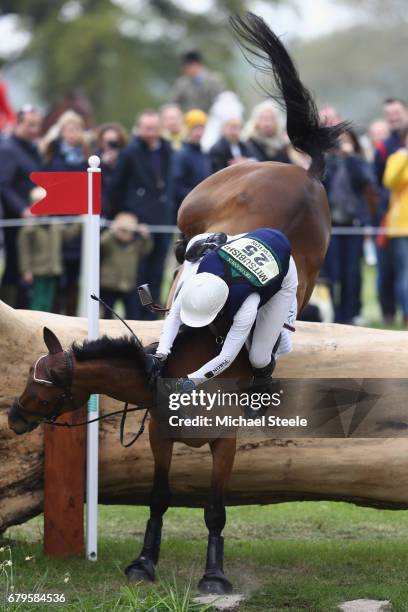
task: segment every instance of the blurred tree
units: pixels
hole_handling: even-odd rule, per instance
[[[303,79],[313,91],[317,92],[319,105],[335,105],[345,118],[352,119],[360,129],[367,125],[368,121],[382,114],[382,101],[389,96],[408,99],[408,65],[406,61],[406,26],[402,24],[384,29],[378,21],[375,26],[370,24],[357,26],[348,30],[331,33],[326,36],[306,41],[299,41],[293,50]]]
[[[382,24],[400,24],[408,21],[407,4],[406,0],[360,0],[357,4],[355,0],[341,0],[346,4],[350,5],[355,11],[362,12],[372,20],[376,20],[381,19]]]
[[[202,49],[209,66],[228,75],[228,66],[237,48],[228,30],[228,18],[231,13],[244,12],[251,4],[251,0],[211,0],[203,3],[203,11],[192,2],[189,7],[187,0],[37,0],[1,0],[0,15],[18,15],[20,27],[31,33],[31,41],[21,53],[20,58],[33,60],[39,68],[38,88],[42,99],[51,107],[63,97],[79,91],[89,98],[93,106],[97,121],[119,119],[129,127],[132,123],[136,112],[147,106],[155,106],[169,99],[170,89],[180,70],[179,54],[190,48]],[[273,0],[276,4],[282,0]]]

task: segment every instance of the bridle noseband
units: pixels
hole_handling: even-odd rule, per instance
[[[63,381],[55,379],[49,369],[46,360],[43,365],[48,379],[38,378],[37,369],[40,362],[47,359],[50,354],[40,356],[35,363],[33,373],[33,381],[39,385],[62,387],[63,393],[56,401],[56,408],[54,412],[48,415],[26,410],[17,398],[11,409],[17,416],[31,431],[39,425],[44,424],[70,428],[88,425],[118,414],[122,414],[120,426],[120,439],[122,446],[126,448],[132,446],[139,438],[143,434],[146,420],[150,409],[154,407],[154,404],[143,404],[129,408],[127,401],[124,405],[124,409],[110,412],[96,418],[77,423],[61,422],[55,420],[61,415],[64,403],[71,402],[72,406],[71,411],[80,408],[75,403],[72,392],[72,386],[74,370],[74,361],[72,350],[63,351],[66,368]],[[129,412],[139,411],[145,410],[139,430],[132,440],[126,444],[124,440],[126,419]],[[119,319],[126,327],[134,338],[138,341],[137,337],[131,327],[108,305],[100,298],[92,293],[91,298],[101,303]],[[156,361],[152,359],[149,377],[149,387],[154,389],[157,374]],[[39,421],[35,423],[27,420],[24,415],[39,417]],[[52,403],[47,400],[38,400],[40,404],[46,407]]]
[[[51,402],[48,400],[38,400],[42,406],[47,407],[55,403],[55,410],[50,414],[45,416],[41,413],[26,410],[19,400],[16,400],[14,404],[17,415],[26,425],[35,427],[42,423],[49,423],[53,424],[57,418],[61,415],[64,404],[71,402],[71,410],[76,410],[78,407],[75,402],[72,392],[73,369],[74,370],[72,350],[62,351],[65,359],[65,370],[63,379],[56,379],[51,373],[48,367],[47,359],[49,354],[40,356],[35,363],[33,374],[33,381],[38,384],[49,387],[60,387],[63,389],[62,393],[55,401]],[[39,363],[44,360],[43,365],[47,379],[40,378],[37,373]],[[26,419],[24,415],[40,417],[40,421],[36,424]]]
[[[44,408],[56,403],[55,411],[50,414],[45,416],[40,413],[26,410],[18,399],[15,400],[12,409],[17,416],[31,431],[41,424],[47,424],[69,428],[82,426],[99,421],[118,414],[122,414],[120,426],[120,439],[122,446],[126,448],[132,446],[139,438],[143,434],[145,425],[149,410],[154,406],[148,405],[141,405],[130,408],[128,406],[128,402],[125,403],[124,409],[111,412],[90,420],[86,420],[78,423],[60,422],[55,422],[58,417],[62,414],[63,405],[67,402],[71,402],[71,411],[75,410],[80,407],[76,405],[72,392],[72,385],[74,369],[74,362],[72,350],[62,351],[65,359],[65,372],[62,380],[53,376],[48,367],[47,360],[49,354],[40,356],[35,363],[33,371],[33,381],[38,384],[50,387],[60,387],[64,390],[61,395],[55,401],[51,402],[47,400],[37,400]],[[145,410],[139,430],[130,442],[126,443],[124,441],[126,419],[129,412],[139,411]],[[37,373],[38,366],[43,359],[44,361],[43,365],[47,379],[39,377]],[[29,415],[41,418],[38,422],[34,422],[27,420],[24,415]],[[150,378],[154,378],[153,369]],[[151,379],[149,384],[153,384]]]

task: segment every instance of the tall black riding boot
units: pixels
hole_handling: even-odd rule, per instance
[[[271,390],[272,386],[272,375],[274,371],[276,365],[276,361],[274,356],[272,354],[270,363],[265,366],[261,368],[253,368],[253,388],[258,392],[263,393],[267,393]]]
[[[272,395],[275,391],[272,375],[276,365],[275,357],[272,355],[270,363],[262,368],[253,368],[253,381],[250,390],[250,395],[268,394]],[[245,416],[248,418],[255,418],[263,416],[268,409],[268,406],[262,406],[256,410],[251,407],[253,406],[248,406],[245,411]]]

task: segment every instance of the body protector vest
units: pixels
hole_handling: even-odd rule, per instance
[[[197,273],[206,272],[214,274],[222,278],[229,287],[229,296],[225,305],[223,311],[231,321],[243,303],[249,295],[255,292],[260,295],[259,307],[263,306],[268,300],[280,290],[284,278],[288,271],[291,253],[291,246],[289,241],[283,233],[277,230],[268,228],[261,228],[232,240],[205,255],[198,268]]]

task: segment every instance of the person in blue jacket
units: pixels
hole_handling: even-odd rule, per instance
[[[49,172],[86,172],[88,166],[87,159],[90,153],[90,148],[87,141],[84,119],[74,111],[68,110],[61,115],[55,125],[51,127],[44,139],[43,143],[45,162],[45,170]],[[82,247],[81,233],[76,237],[65,241],[63,247],[63,273],[61,281],[63,291],[57,293],[57,310],[63,310],[69,317],[78,315],[79,293],[79,283]]]
[[[3,215],[5,219],[17,219],[31,216],[30,207],[30,192],[34,185],[29,178],[31,172],[42,170],[42,160],[36,144],[41,129],[42,119],[40,113],[30,105],[26,105],[17,114],[16,124],[11,135],[0,140],[0,216]],[[18,266],[17,240],[19,232],[19,227],[4,227],[5,266],[0,287],[0,298],[10,305],[16,308],[28,308],[27,290],[20,281],[20,272]]]
[[[170,143],[160,136],[160,115],[154,110],[146,110],[141,112],[137,120],[137,133],[121,151],[112,175],[110,195],[114,213],[129,212],[135,215],[141,223],[149,225],[166,225],[171,223],[172,208],[171,175],[173,152]],[[160,291],[164,273],[164,264],[172,237],[169,233],[153,233],[154,246],[150,254],[143,258],[139,268],[137,284],[141,285],[149,282],[155,302],[160,300]],[[141,308],[135,288],[129,310],[131,319],[151,319],[155,316]]]
[[[332,295],[336,323],[355,324],[359,322],[361,307],[361,292],[362,280],[361,271],[364,237],[361,228],[371,224],[371,212],[368,203],[376,197],[375,179],[370,166],[363,158],[358,138],[353,131],[348,130],[341,136],[339,147],[328,159],[324,183],[328,196],[333,228],[348,228],[345,233],[332,235],[322,274],[328,278]]]
[[[175,212],[176,216],[180,205],[189,192],[212,173],[210,156],[201,149],[201,142],[207,120],[207,114],[198,109],[194,109],[185,114],[184,119],[187,130],[187,137],[186,141],[178,152],[174,156],[172,178]]]

